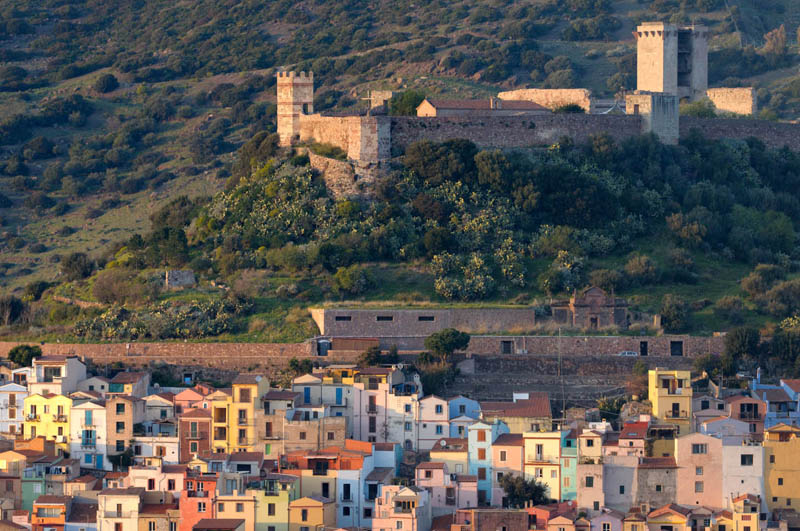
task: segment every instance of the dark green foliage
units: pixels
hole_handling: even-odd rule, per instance
[[[569,104],[565,104],[555,108],[552,112],[559,114],[585,114],[585,109],[579,105],[573,103]]]
[[[51,286],[49,282],[43,281],[34,281],[34,282],[27,284],[24,291],[24,296],[26,300],[30,300],[35,301],[39,300],[46,289]]]
[[[433,186],[449,180],[467,180],[467,177],[473,174],[475,165],[474,158],[477,153],[477,148],[471,142],[464,140],[452,140],[439,144],[428,141],[417,142],[408,146],[404,159],[405,165],[426,180]]]
[[[757,329],[748,327],[741,327],[730,330],[725,337],[725,348],[724,357],[728,358],[727,363],[735,366],[744,362],[755,360],[759,359],[760,353],[760,334]]]
[[[513,474],[504,474],[500,477],[499,484],[506,494],[503,499],[504,505],[510,508],[523,508],[528,506],[528,504],[539,505],[549,503],[550,499],[547,495],[548,490],[546,486],[535,479],[527,480],[521,476]]]
[[[333,288],[334,292],[343,296],[350,295],[357,295],[363,293],[372,285],[373,281],[368,270],[356,264],[346,267],[339,267],[333,277]]]
[[[296,376],[300,376],[305,374],[309,374],[313,369],[313,365],[311,360],[305,359],[299,360],[296,358],[291,358],[288,363],[288,368],[290,372]]]
[[[0,296],[0,324],[9,325],[16,323],[22,316],[25,310],[25,304],[18,298],[12,295]]]
[[[106,73],[97,78],[93,86],[95,90],[101,93],[107,93],[112,91],[119,87],[119,83],[116,77],[112,74]]]
[[[416,110],[425,98],[425,94],[423,92],[414,90],[408,90],[392,97],[392,98],[389,102],[389,112],[391,115],[416,116]]]
[[[673,333],[684,331],[689,326],[689,311],[688,306],[684,300],[672,294],[668,294],[663,297],[660,309],[660,313],[662,318],[662,325],[666,331]]]
[[[452,328],[447,328],[432,334],[426,338],[424,344],[426,349],[430,350],[434,354],[445,364],[455,351],[466,349],[470,341],[470,335]]]
[[[321,143],[314,143],[308,148],[314,153],[321,156],[338,160],[347,160],[347,153],[339,147],[334,145]]]
[[[90,260],[85,253],[75,252],[70,254],[60,262],[60,273],[67,281],[79,280],[90,276],[94,268],[94,262]]]
[[[36,358],[42,355],[41,347],[37,345],[17,345],[10,350],[8,354],[8,359],[17,364],[24,367],[30,367],[34,358]]]

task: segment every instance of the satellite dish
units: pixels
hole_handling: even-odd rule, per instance
[[[444,440],[440,440],[440,445],[443,449],[446,445],[446,441]]]

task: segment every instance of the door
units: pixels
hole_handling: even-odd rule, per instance
[[[329,483],[325,482],[323,483],[322,484],[322,496],[326,498],[329,498],[329,493],[330,495],[329,488]]]
[[[343,389],[341,388],[336,388],[335,393],[336,406],[337,405],[342,405],[343,399]]]
[[[641,341],[640,344],[640,356],[647,356],[648,354],[648,342],[646,341]]]
[[[311,388],[309,387],[304,387],[304,403],[309,404],[311,403]]]
[[[99,469],[103,469],[104,464],[103,461],[103,456],[101,455],[96,455],[96,468]]]

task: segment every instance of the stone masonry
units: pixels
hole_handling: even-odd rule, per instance
[[[574,104],[583,108],[586,113],[590,114],[594,112],[592,95],[590,90],[580,88],[578,89],[522,89],[500,92],[497,97],[504,100],[522,100],[531,101],[539,104],[552,110],[565,105]]]
[[[747,116],[753,116],[757,114],[757,98],[755,89],[752,87],[742,87],[740,88],[712,88],[707,90],[707,96],[719,112],[724,113],[730,113]]]

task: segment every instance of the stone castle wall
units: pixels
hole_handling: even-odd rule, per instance
[[[786,146],[795,151],[800,150],[800,126],[797,124],[748,119],[700,118],[681,116],[680,121],[680,136],[684,137],[693,129],[698,129],[703,136],[710,139],[723,139],[727,138],[743,140],[752,137],[757,138],[769,147],[780,148]]]
[[[711,88],[706,91],[706,95],[714,104],[718,111],[725,113],[733,113],[748,116],[752,116],[757,114],[757,98],[755,89],[752,87],[742,87],[738,88]]]
[[[335,199],[341,199],[356,196],[360,193],[357,183],[358,180],[353,167],[349,162],[329,158],[317,155],[310,150],[307,151],[311,167],[319,171],[322,175],[326,186]]]
[[[407,145],[420,140],[442,141],[455,138],[469,139],[481,148],[507,148],[552,145],[562,136],[572,137],[577,143],[588,140],[590,136],[602,133],[606,133],[619,140],[641,134],[641,118],[637,116],[612,115],[553,114],[548,115],[490,118],[486,117],[474,118],[469,117],[445,118],[391,117],[391,140],[393,151],[404,149]]]
[[[584,109],[586,113],[593,113],[593,107],[591,93],[588,89],[519,89],[517,90],[505,91],[498,93],[498,98],[506,100],[516,100],[531,101],[548,108],[552,110],[565,105],[573,104],[578,105]]]

